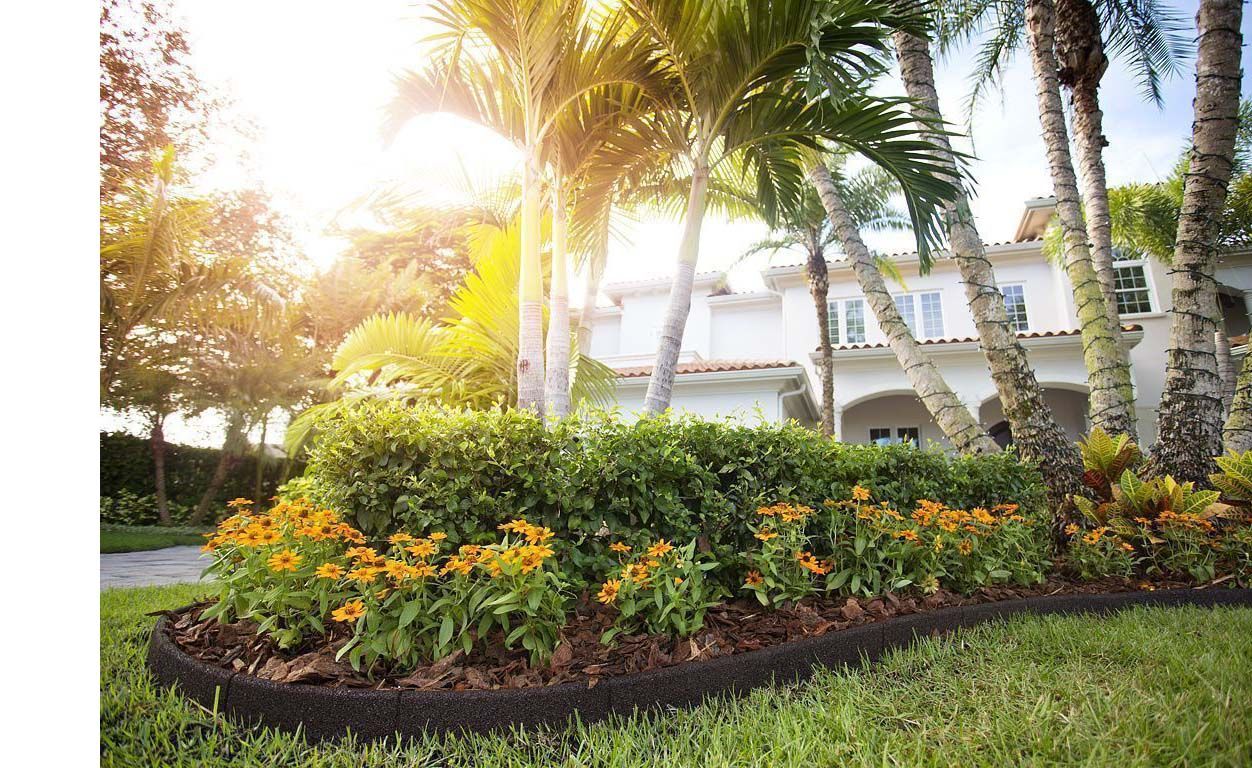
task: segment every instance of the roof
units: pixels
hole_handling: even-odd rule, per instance
[[[668,289],[672,284],[673,276],[660,276],[627,281],[615,282],[604,285],[600,290],[606,295],[612,297],[631,292]],[[706,271],[697,273],[693,277],[693,285],[712,284],[725,280],[726,273],[722,271]]]
[[[1043,237],[1037,237],[1018,240],[987,242],[982,243],[984,248],[995,248],[1007,250],[1016,250],[1012,247],[1042,241]],[[763,270],[763,274],[787,273],[801,269],[807,266],[807,260],[783,264],[774,264]],[[918,251],[902,251],[885,254],[883,258],[908,262],[918,260]],[[837,260],[826,260],[827,268],[834,269],[848,268],[852,266],[852,261],[845,257]],[[935,249],[934,254],[936,261],[951,258],[949,251],[945,249]]]
[[[677,364],[676,375],[690,374],[736,372],[790,368],[800,366],[792,361],[727,360],[701,360]],[[614,369],[619,378],[634,378],[651,376],[653,367],[649,365],[618,368]]]
[[[1081,335],[1081,331],[1077,329],[1070,330],[1029,332],[1019,332],[1015,334],[1017,338],[1023,340],[1075,336]],[[918,342],[920,345],[927,346],[946,344],[973,343],[978,342],[980,338],[976,337],[951,337],[922,340]],[[883,349],[890,345],[883,342],[872,344],[849,344],[833,345],[833,349],[842,350]],[[1142,331],[1143,327],[1137,324],[1128,324],[1122,326],[1123,331],[1130,333]]]

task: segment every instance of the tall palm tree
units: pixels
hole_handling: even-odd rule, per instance
[[[1038,464],[1052,504],[1059,507],[1080,488],[1081,464],[1077,448],[1067,438],[1043,396],[1043,390],[1008,319],[1003,295],[996,285],[995,275],[971,213],[968,194],[961,183],[957,161],[946,134],[929,130],[927,136],[948,177],[960,187],[960,195],[944,209],[950,247],[966,288],[966,294],[982,348],[1015,443],[1024,458]],[[924,125],[933,125],[941,119],[932,58],[927,40],[901,30],[893,35],[905,90],[914,103],[913,112]]]
[[[831,224],[852,264],[859,283],[891,348],[922,403],[945,435],[957,449],[965,453],[998,453],[998,445],[978,424],[968,409],[949,387],[938,369],[921,348],[889,293],[878,266],[862,239],[845,195],[824,163],[813,163],[809,172]]]
[[[1065,269],[1073,291],[1088,374],[1088,408],[1091,423],[1111,434],[1136,434],[1133,390],[1127,349],[1121,344],[1116,315],[1111,315],[1088,245],[1077,181],[1074,171],[1060,92],[1055,44],[1053,0],[1026,0],[1027,38],[1043,134],[1056,200],[1056,208],[1064,241]]]
[[[690,304],[710,177],[722,164],[739,163],[756,179],[759,202],[769,218],[796,202],[804,185],[803,172],[796,160],[801,150],[815,148],[819,138],[854,148],[890,170],[901,182],[921,251],[926,251],[936,232],[933,213],[937,200],[952,192],[950,185],[928,173],[935,167],[899,122],[894,104],[860,94],[870,76],[879,71],[888,28],[916,25],[918,19],[883,2],[825,3],[812,0],[729,0],[696,4],[682,0],[623,0],[622,6],[653,46],[655,63],[668,84],[659,120],[672,152],[690,172],[683,233],[653,369],[643,407],[652,414],[669,408],[676,367]],[[832,103],[814,97],[822,88],[841,98]]]
[[[1198,46],[1192,139],[1172,267],[1172,315],[1165,388],[1159,412],[1158,438],[1151,451],[1149,470],[1159,474],[1170,473],[1179,479],[1204,483],[1214,468],[1212,457],[1222,452],[1222,387],[1215,365],[1214,334],[1221,326],[1214,275],[1218,251],[1219,226],[1236,160],[1235,148],[1239,115],[1242,0],[1202,0],[1197,14]]]
[[[1252,449],[1252,355],[1246,355],[1237,380],[1237,385],[1222,432],[1223,448],[1228,452],[1242,453]]]

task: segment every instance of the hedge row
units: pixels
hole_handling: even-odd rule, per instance
[[[548,526],[577,547],[575,569],[594,573],[611,562],[606,549],[610,539],[632,541],[664,537],[680,542],[699,537],[723,563],[750,547],[748,524],[759,505],[783,500],[819,507],[825,499],[846,499],[855,484],[870,488],[875,497],[907,510],[923,497],[962,508],[1015,502],[1030,510],[1043,508],[1044,492],[1038,473],[1009,453],[985,457],[954,457],[935,449],[841,444],[796,425],[775,424],[752,426],[673,416],[646,419],[630,424],[599,413],[569,418],[550,430],[531,414],[514,411],[476,412],[404,407],[393,403],[366,403],[323,419],[303,483],[315,502],[341,511],[374,536],[396,530],[447,532],[453,543],[495,539],[498,524],[519,516]]]
[[[125,522],[133,524],[155,523],[155,502],[144,501],[155,493],[153,459],[150,440],[124,433],[102,433],[100,437],[100,494],[102,498],[102,515],[114,507],[130,509],[127,520],[108,520],[104,522]],[[166,487],[172,510],[194,507],[199,501],[220,458],[220,450],[167,443],[165,453]],[[238,497],[251,497],[255,491],[256,455],[246,455],[237,461],[228,476],[219,498],[221,502]],[[273,494],[283,471],[282,462],[272,462],[264,468],[263,490],[266,498]],[[150,507],[152,520],[131,520],[135,509],[146,510]],[[103,500],[113,500],[118,503],[111,505]]]

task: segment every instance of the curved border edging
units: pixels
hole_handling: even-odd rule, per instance
[[[774,683],[795,683],[810,677],[817,667],[859,666],[863,660],[876,661],[885,651],[910,645],[917,639],[1019,614],[1110,614],[1132,606],[1252,606],[1252,589],[1179,589],[1159,591],[1047,596],[952,607],[870,623],[749,652],[603,679],[592,688],[580,682],[532,688],[460,691],[380,690],[276,683],[199,661],[179,649],[165,630],[166,617],[153,627],[146,664],[159,683],[176,687],[200,704],[239,719],[289,731],[300,730],[314,740],[339,737],[349,731],[364,739],[420,735],[425,731],[499,732],[514,726],[564,725],[576,717],[583,722],[602,720],[612,714],[628,715],[637,710],[694,706],[709,698],[744,695],[752,689]]]

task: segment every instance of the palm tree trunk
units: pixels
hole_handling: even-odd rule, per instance
[[[211,507],[232,468],[236,463],[244,441],[244,419],[242,413],[236,412],[231,414],[228,420],[225,439],[220,454],[218,462],[208,484],[189,521],[191,525],[200,525],[206,520]]]
[[[570,334],[566,240],[567,236],[567,214],[559,176],[553,186],[552,235],[552,271],[550,289],[550,305],[546,355],[545,404],[545,418],[550,422],[561,419],[568,414],[570,403],[569,379]]]
[[[882,275],[863,241],[827,168],[819,162],[810,168],[809,174],[835,231],[851,261],[861,289],[900,364],[921,401],[944,434],[960,452],[974,454],[998,452],[999,446],[978,424],[965,406],[953,392],[935,365],[924,353],[900,314],[888,291]]]
[[[266,457],[266,444],[268,425],[268,413],[262,420],[261,431],[256,453],[256,468],[254,480],[254,487],[252,499],[259,504],[262,499],[264,476],[264,468]]]
[[[829,319],[829,276],[822,246],[819,238],[815,237],[809,242],[807,271],[810,291],[814,304],[819,332],[819,340],[821,388],[821,415],[820,430],[823,435],[829,437],[837,437],[834,433],[833,358]]]
[[[698,258],[700,234],[705,211],[709,169],[705,160],[701,156],[694,166],[685,219],[685,226],[670,294],[666,316],[660,334],[657,353],[644,404],[644,411],[651,414],[663,412],[670,406],[673,384],[687,318],[689,313],[696,266]]]
[[[1073,289],[1088,375],[1088,404],[1091,423],[1111,434],[1125,433],[1136,436],[1133,390],[1127,352],[1118,341],[1117,324],[1107,311],[1108,305],[1092,261],[1070,152],[1058,78],[1058,66],[1055,52],[1054,15],[1052,0],[1026,0],[1027,35],[1043,133],[1056,199],[1057,212],[1064,239],[1065,268]]]
[[[1222,327],[1214,333],[1215,349],[1218,375],[1221,382],[1223,407],[1223,412],[1228,414],[1231,407],[1237,386],[1237,374],[1234,368],[1230,339]]]
[[[519,280],[519,325],[518,356],[516,368],[518,409],[542,410],[544,390],[544,370],[542,312],[542,266],[540,254],[540,198],[538,161],[533,151],[528,153],[523,173],[521,223],[521,260]]]
[[[588,260],[588,273],[584,291],[583,303],[580,311],[577,332],[577,340],[579,356],[590,357],[593,329],[593,319],[598,299],[599,290],[607,261],[607,252],[609,221],[607,215],[601,225],[596,244],[596,250]]]
[[[1109,315],[1114,320],[1114,331],[1120,342],[1121,330],[1116,298],[1111,233],[1111,220],[1102,150],[1108,143],[1102,132],[1103,117],[1098,98],[1098,88],[1108,63],[1103,48],[1098,14],[1089,0],[1056,0],[1056,49],[1059,65],[1059,81],[1070,90],[1075,149],[1083,185],[1082,191],[1087,235],[1090,243],[1090,255]]]
[[[1192,142],[1184,183],[1183,200],[1171,270],[1173,305],[1165,387],[1159,412],[1158,438],[1152,449],[1149,470],[1157,474],[1172,474],[1181,481],[1205,482],[1215,467],[1211,458],[1221,452],[1221,382],[1216,370],[1214,334],[1221,326],[1214,275],[1217,253],[1217,227],[1223,209],[1233,165],[1240,88],[1241,20],[1243,0],[1202,0],[1197,14],[1198,44]]]
[[[171,520],[169,511],[166,484],[165,463],[165,443],[163,429],[164,414],[155,414],[152,419],[150,433],[150,443],[153,460],[154,480],[159,525],[171,525]]]
[[[1236,389],[1229,412],[1224,424],[1223,439],[1225,451],[1242,453],[1252,448],[1252,353],[1245,357],[1238,377]]]
[[[1046,402],[1032,367],[1008,320],[1003,295],[999,290],[983,242],[974,224],[967,193],[947,205],[945,213],[951,250],[962,276],[968,302],[979,336],[979,341],[1018,450],[1024,459],[1037,463],[1048,491],[1049,502],[1056,508],[1066,503],[1068,495],[1080,491],[1082,467],[1077,448],[1066,436]],[[893,35],[907,95],[915,101],[914,114],[923,124],[941,119],[932,61],[927,41],[899,31]],[[939,160],[948,168],[955,183],[960,184],[954,155],[946,135],[926,132]]]

